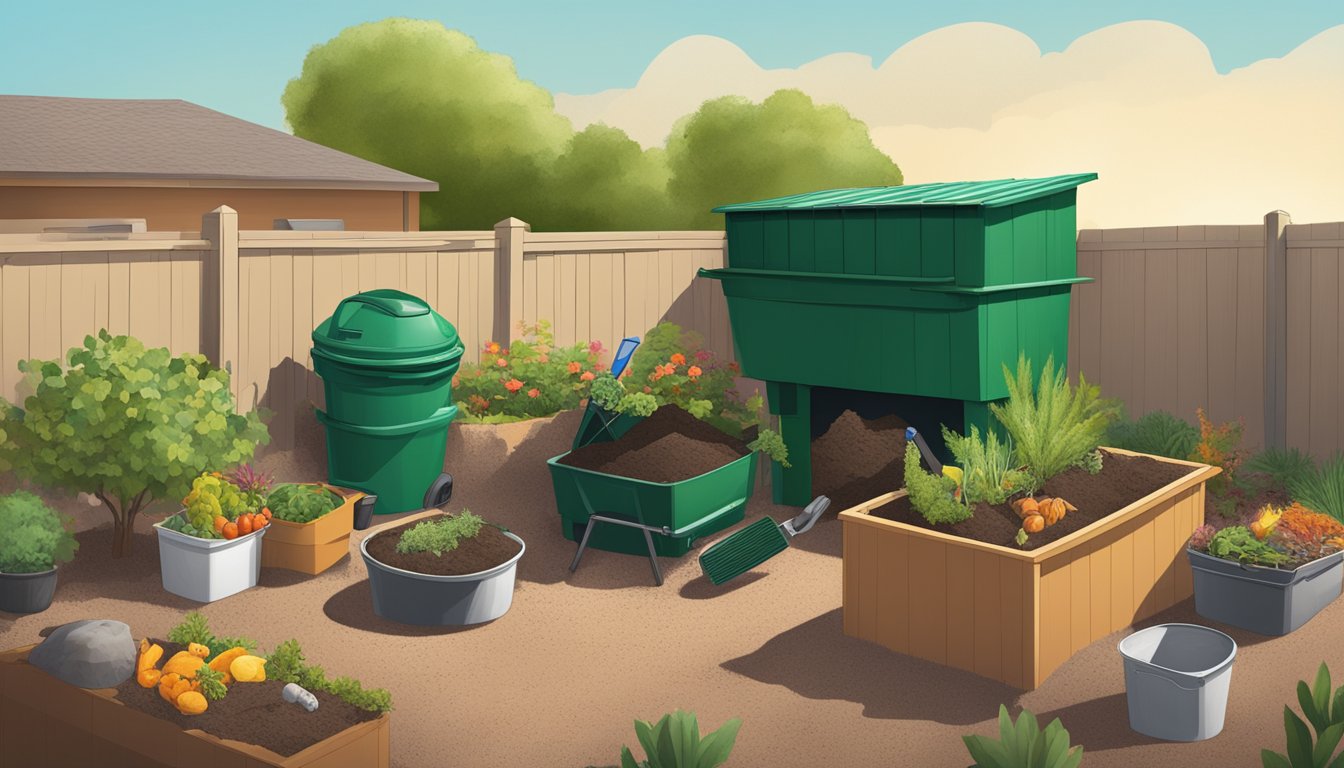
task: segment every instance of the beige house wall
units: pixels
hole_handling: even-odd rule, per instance
[[[271,229],[276,218],[343,218],[347,230],[419,230],[419,193],[384,190],[219,188],[188,186],[34,186],[26,185],[0,185],[0,219],[23,219],[144,218],[149,231],[198,230],[202,213],[225,204],[239,212],[241,229]]]

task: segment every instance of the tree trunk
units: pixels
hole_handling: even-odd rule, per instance
[[[122,558],[130,555],[134,538],[134,532],[135,512],[128,514],[123,520],[120,516],[115,518],[114,527],[113,558]]]

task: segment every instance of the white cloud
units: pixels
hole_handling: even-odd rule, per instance
[[[1224,75],[1216,73],[1204,43],[1183,28],[1162,22],[1144,21],[1112,25],[1076,39],[1064,52],[1043,54],[1032,40],[1014,29],[982,22],[942,28],[907,43],[875,68],[869,56],[836,53],[791,69],[762,69],[731,41],[705,36],[685,37],[655,57],[635,87],[589,95],[556,94],[557,108],[581,127],[597,121],[620,127],[646,146],[661,145],[674,122],[707,100],[732,93],[758,101],[781,88],[800,88],[819,102],[838,103],[869,125],[875,144],[899,162],[908,183],[1037,176],[1095,170],[1102,178],[1080,189],[1080,225],[1103,227],[1252,223],[1272,209],[1285,209],[1299,222],[1344,220],[1344,25],[1325,30],[1280,59],[1266,59]]]

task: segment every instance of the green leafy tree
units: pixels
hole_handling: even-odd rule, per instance
[[[569,121],[555,112],[551,95],[538,85],[520,78],[510,57],[481,50],[471,38],[436,22],[394,18],[347,28],[333,39],[310,50],[299,77],[288,83],[281,100],[295,135],[378,163],[440,182],[440,191],[421,195],[422,227],[488,229],[507,216],[535,217],[546,173],[573,134]]]
[[[257,444],[270,440],[258,413],[237,415],[229,388],[229,374],[212,366],[201,354],[173,356],[167,348],[148,349],[138,340],[125,336],[114,337],[103,329],[97,338],[87,336],[83,346],[69,349],[64,367],[60,361],[25,360],[18,364],[35,390],[21,409],[9,407],[0,426],[8,437],[0,447],[0,454],[20,474],[53,489],[94,494],[111,512],[115,526],[114,557],[129,555],[136,516],[154,499],[181,499],[202,471],[228,468],[251,459]]]
[[[672,129],[667,148],[671,177],[668,188],[671,203],[688,216],[684,226],[700,228],[722,227],[722,220],[710,211],[714,206],[832,188],[899,185],[904,180],[898,165],[873,145],[867,126],[836,105],[817,105],[802,91],[781,89],[757,105],[741,97],[731,96],[708,101],[695,113],[683,119]]]
[[[595,123],[572,136],[549,170],[545,203],[537,205],[527,220],[537,231],[647,230],[676,228],[685,217],[667,205],[666,192],[668,173],[664,150],[657,148],[645,150],[621,129]]]

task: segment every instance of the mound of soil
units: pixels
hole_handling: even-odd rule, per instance
[[[378,713],[359,709],[330,694],[313,691],[319,702],[319,708],[309,713],[303,707],[283,700],[281,693],[285,683],[273,679],[257,683],[236,683],[228,687],[227,695],[223,699],[210,703],[205,713],[190,716],[179,713],[175,707],[160,696],[157,688],[141,688],[134,676],[117,687],[117,700],[132,708],[178,725],[184,730],[197,729],[217,737],[256,745],[284,756],[291,756],[356,724],[378,718]],[[162,640],[151,640],[164,648],[164,660],[187,647]]]
[[[412,521],[376,534],[367,541],[367,552],[376,560],[392,567],[424,574],[451,576],[473,574],[488,570],[509,561],[520,551],[521,545],[490,524],[483,525],[475,537],[461,540],[456,548],[440,555],[430,552],[400,553],[395,550],[401,533],[423,522],[437,520],[449,515],[438,515]]]
[[[659,483],[673,483],[696,477],[719,468],[750,453],[744,441],[730,436],[676,406],[665,405],[634,426],[618,440],[584,446],[564,456],[558,463],[612,475]]]
[[[908,424],[894,414],[874,420],[865,420],[848,409],[823,434],[812,442],[812,486],[814,495],[826,495],[832,500],[826,516],[833,517],[844,510],[883,494],[903,487],[905,440],[904,433]]]
[[[1031,550],[1059,539],[1115,512],[1190,473],[1190,468],[1158,461],[1149,457],[1114,454],[1104,450],[1102,472],[1094,476],[1079,468],[1072,468],[1049,480],[1038,496],[1061,497],[1075,505],[1079,511],[1070,513],[1057,523],[1031,535],[1022,549]],[[1017,547],[1014,538],[1022,522],[1008,505],[977,504],[971,519],[952,525],[930,525],[913,507],[907,495],[871,511],[871,515],[953,535],[1008,547]]]

